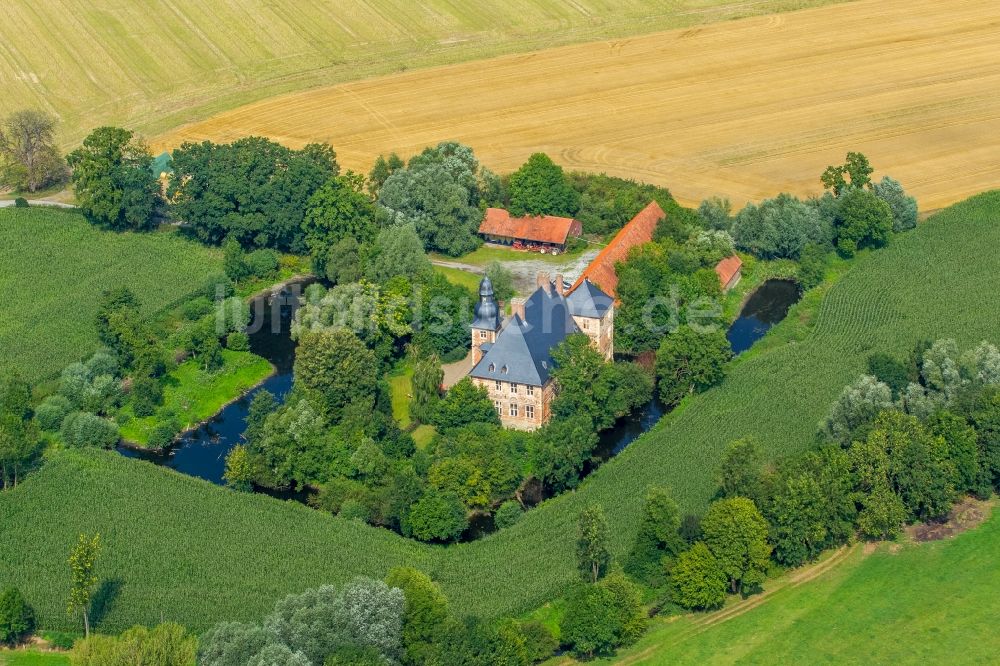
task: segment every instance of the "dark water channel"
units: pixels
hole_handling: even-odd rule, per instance
[[[251,401],[258,391],[267,390],[281,403],[291,388],[295,346],[290,334],[291,321],[304,284],[292,284],[276,294],[259,298],[252,303],[253,319],[250,331],[250,350],[270,361],[277,371],[261,385],[226,407],[204,425],[184,435],[168,450],[161,452],[141,451],[120,447],[119,452],[128,457],[141,459],[222,485],[226,457],[231,449],[241,442]],[[749,298],[739,316],[726,334],[736,354],[747,349],[787,314],[788,308],[798,300],[800,292],[796,283],[785,280],[769,280]],[[604,462],[618,454],[642,434],[651,429],[667,410],[656,398],[637,412],[620,420],[614,427],[602,432],[591,460],[585,467],[584,474],[588,474]],[[475,514],[462,540],[472,540],[496,530],[490,514]],[[543,488],[524,488],[526,504],[534,505],[546,497]],[[284,499],[306,500],[307,493],[281,492],[260,489],[268,494]]]
[[[767,281],[757,289],[745,303],[738,317],[726,333],[734,354],[739,354],[747,350],[758,340],[764,336],[771,327],[785,318],[789,309],[801,296],[801,291],[797,283],[789,280],[774,279]]]
[[[224,408],[210,420],[197,429],[183,435],[170,449],[160,452],[135,450],[119,446],[119,451],[126,456],[145,460],[222,485],[226,457],[232,448],[241,442],[251,401],[258,392],[266,390],[274,394],[280,403],[291,389],[295,344],[290,335],[290,324],[304,284],[292,284],[276,294],[255,299],[251,304],[252,322],[249,330],[250,350],[271,362],[276,372],[262,384]],[[278,494],[284,498],[295,495]]]

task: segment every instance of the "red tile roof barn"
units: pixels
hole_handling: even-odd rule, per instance
[[[605,248],[598,254],[571,288],[571,292],[576,289],[587,279],[598,286],[606,293],[617,299],[616,289],[618,280],[614,265],[625,260],[633,247],[650,242],[658,222],[666,216],[659,204],[653,201],[642,210],[619,231]]]
[[[723,259],[715,266],[715,271],[719,277],[722,289],[725,290],[730,287],[733,280],[741,271],[742,261],[739,256],[734,255]]]
[[[496,208],[488,208],[484,219],[479,229],[480,234],[545,243],[564,245],[568,236],[581,236],[583,227],[580,222],[571,218],[547,216],[512,217],[507,210]]]

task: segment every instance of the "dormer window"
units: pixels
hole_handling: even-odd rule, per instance
[[[503,374],[507,374],[508,372],[508,366],[506,365],[504,365],[501,370],[502,375]]]
[[[495,364],[493,363],[492,362],[489,366],[489,372],[495,372]]]

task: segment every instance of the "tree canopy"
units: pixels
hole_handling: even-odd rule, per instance
[[[146,144],[129,130],[112,127],[99,127],[85,138],[82,146],[69,154],[67,159],[72,171],[72,180],[77,200],[85,216],[92,222],[116,231],[150,229],[155,223],[154,215],[160,196],[160,185],[151,168],[153,158]]]
[[[562,167],[556,164],[545,153],[535,153],[529,157],[528,161],[510,176],[509,183],[510,211],[515,215],[551,215],[569,217],[575,215],[580,206],[580,197],[564,175]]]
[[[378,203],[394,225],[413,224],[426,249],[456,256],[464,254],[476,248],[481,243],[476,234],[483,215],[480,205],[481,179],[485,174],[469,147],[453,142],[445,142],[424,151],[411,159],[406,167],[397,169],[387,177],[378,194]]]
[[[43,188],[63,183],[68,176],[67,166],[56,146],[54,134],[56,119],[41,111],[28,109],[14,112],[0,122],[0,185],[19,191],[33,193]]]
[[[230,234],[245,247],[267,247],[300,253],[307,252],[303,222],[312,195],[340,171],[334,151],[326,144],[310,144],[297,151],[260,137],[248,137],[229,144],[201,143],[185,143],[173,153],[173,172],[167,193],[173,216],[182,222],[185,230],[203,242],[218,244]]]

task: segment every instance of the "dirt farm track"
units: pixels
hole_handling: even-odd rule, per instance
[[[1000,4],[995,0],[865,0],[790,13],[746,19],[616,41],[599,42],[398,74],[268,99],[180,129],[153,141],[155,148],[171,148],[186,140],[227,140],[250,134],[266,135],[295,146],[318,139],[332,143],[345,166],[366,171],[377,154],[394,150],[406,156],[440,140],[455,139],[472,145],[483,163],[500,172],[514,170],[531,152],[544,151],[566,167],[637,178],[668,185],[685,204],[722,193],[738,204],[787,190],[803,195],[819,191],[818,174],[850,150],[865,151],[880,172],[889,172],[917,196],[923,209],[935,209],[1000,184]]]

